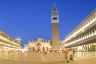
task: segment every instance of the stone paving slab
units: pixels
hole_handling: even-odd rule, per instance
[[[69,63],[66,62],[66,59],[63,63],[63,61],[24,61],[20,60],[22,61],[14,60],[2,59],[0,59],[0,64],[92,64],[96,64],[96,58],[91,58],[93,59],[89,59],[79,60],[70,60]]]
[[[96,64],[96,52],[92,53],[94,52],[85,53],[87,52],[83,53],[76,53],[74,57],[74,60],[70,60],[69,63],[66,62],[68,61],[64,60],[64,58],[64,54],[54,54],[52,53],[44,55],[45,54],[39,53],[16,53],[14,54],[10,53],[12,54],[4,53],[5,54],[0,53],[0,64],[92,64]],[[64,61],[63,63],[63,59]]]

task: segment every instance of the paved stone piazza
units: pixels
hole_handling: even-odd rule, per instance
[[[67,64],[67,61],[64,59],[64,53],[60,54],[62,53],[53,53],[45,54],[37,52],[28,52],[22,53],[21,52],[17,53],[19,52],[13,53],[8,54],[7,52],[2,52],[4,53],[0,52],[0,64]],[[74,59],[75,60],[69,60],[69,63],[68,64],[95,64],[96,62],[96,52],[75,52]]]

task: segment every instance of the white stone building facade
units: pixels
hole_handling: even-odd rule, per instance
[[[64,46],[65,42],[64,44],[65,41],[64,40],[60,40],[60,50],[64,50]]]
[[[96,51],[96,8],[92,13],[83,20],[72,32],[65,37],[65,48],[66,48],[69,49],[67,48],[73,49],[77,51]]]
[[[51,51],[51,40],[49,38],[48,42],[46,41],[45,40],[43,37],[39,37],[41,38],[38,38],[37,42],[35,38],[35,40],[31,42],[32,41],[28,41],[28,50],[31,51]]]

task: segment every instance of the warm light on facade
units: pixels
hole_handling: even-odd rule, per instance
[[[0,37],[1,38],[14,44],[18,45],[20,45],[14,42],[10,41],[7,39],[1,36]]]
[[[82,49],[81,45],[80,47],[79,45],[78,49]]]
[[[13,50],[19,49],[19,45],[18,41],[17,41],[8,35],[4,33],[4,32],[0,30],[0,44],[1,44],[3,49],[0,50],[2,51],[4,50],[7,51],[11,49],[15,49]]]
[[[85,30],[84,29],[89,26],[96,21],[96,17],[95,20],[93,17],[92,22],[90,19],[90,22],[86,21],[88,23],[84,25],[86,26],[83,26],[80,30],[76,31],[76,32],[66,39],[65,40],[66,43],[69,39],[73,39],[71,38],[80,32],[80,31],[84,32]]]

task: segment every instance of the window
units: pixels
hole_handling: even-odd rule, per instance
[[[53,20],[57,20],[56,16],[55,18],[54,16]]]
[[[57,12],[54,13],[57,14]]]

